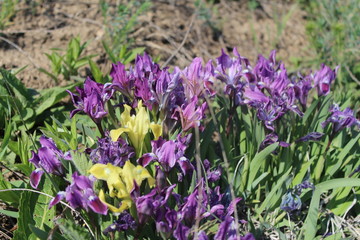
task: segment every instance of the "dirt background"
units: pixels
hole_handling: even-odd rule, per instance
[[[130,35],[134,40],[134,46],[146,47],[146,52],[153,56],[160,56],[160,65],[167,61],[169,57],[174,56],[168,65],[172,66],[176,65],[182,68],[189,64],[194,57],[199,56],[206,60],[219,57],[222,47],[230,53],[233,47],[237,47],[240,54],[250,59],[253,64],[260,52],[267,57],[272,49],[277,49],[279,58],[288,66],[293,66],[294,59],[300,59],[311,56],[305,32],[305,25],[306,13],[293,1],[278,0],[274,1],[260,1],[257,7],[250,11],[248,1],[219,1],[212,6],[204,1],[201,9],[195,5],[196,0],[158,0],[152,2],[151,8],[144,14],[138,18],[138,23]],[[51,53],[52,48],[65,48],[72,37],[80,36],[81,41],[91,41],[83,55],[98,54],[95,59],[105,74],[110,70],[111,64],[107,58],[101,42],[105,37],[106,30],[98,1],[38,1],[20,1],[17,6],[17,11],[10,24],[1,34],[4,39],[0,39],[0,66],[9,69],[27,66],[25,70],[17,75],[27,86],[37,89],[52,87],[56,84],[52,79],[37,69],[40,67],[50,71],[50,62],[44,53]],[[115,7],[117,2],[127,2],[123,1],[109,1],[110,6]],[[207,13],[211,17],[204,17]],[[59,84],[66,84],[63,80]]]

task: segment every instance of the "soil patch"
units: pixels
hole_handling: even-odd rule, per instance
[[[251,12],[246,1],[221,1],[214,5],[210,5],[203,1],[201,6],[194,4],[201,1],[190,0],[164,1],[153,1],[150,10],[138,18],[139,23],[131,34],[134,39],[135,46],[145,46],[148,53],[152,56],[160,56],[160,66],[166,62],[170,67],[176,65],[182,68],[189,64],[195,56],[203,57],[204,61],[218,57],[222,48],[229,52],[236,46],[241,55],[247,57],[254,63],[259,52],[267,56],[272,49],[277,49],[279,58],[289,66],[293,60],[300,59],[311,56],[305,33],[304,21],[306,14],[294,2],[280,1],[261,1]],[[107,59],[101,43],[105,36],[105,28],[98,1],[56,1],[52,0],[30,5],[22,1],[17,5],[18,10],[9,27],[2,32],[2,36],[17,45],[18,49],[4,41],[0,41],[0,66],[9,69],[27,66],[27,68],[17,76],[29,87],[40,89],[56,85],[53,80],[38,70],[39,66],[50,71],[50,63],[44,53],[51,53],[51,48],[58,48],[65,49],[69,41],[73,37],[79,36],[82,41],[91,41],[83,55],[98,54],[95,60],[99,62],[102,70],[107,73],[112,65]]]

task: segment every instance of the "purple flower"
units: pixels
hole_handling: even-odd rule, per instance
[[[108,135],[104,138],[99,138],[97,144],[99,146],[95,149],[91,149],[90,155],[90,159],[95,163],[99,163],[104,164],[111,163],[112,165],[122,167],[125,163],[125,162],[131,158],[135,155],[134,149],[127,144],[126,141],[121,138],[114,142]]]
[[[304,77],[306,78],[302,78],[302,76],[298,82],[294,84],[294,88],[295,96],[299,101],[302,106],[303,106],[303,110],[305,110],[309,91],[314,87],[311,84],[311,77],[309,76]]]
[[[37,168],[30,176],[30,183],[33,188],[37,188],[43,174],[42,168],[47,172],[60,176],[64,175],[64,170],[60,159],[64,159],[68,160],[72,158],[69,154],[65,154],[57,148],[55,144],[51,138],[47,138],[43,136],[40,139],[40,143],[42,147],[38,149],[37,155],[33,150],[32,153],[32,157],[28,160]]]
[[[277,142],[279,142],[279,145],[283,147],[289,147],[290,145],[291,144],[281,141],[280,142],[276,133],[271,133],[267,135],[266,135],[265,139],[261,142],[259,149],[259,151],[263,150],[265,148],[269,145],[273,144]]]
[[[210,163],[206,158],[203,162],[204,167],[206,171],[207,180],[210,182],[214,182],[219,180],[222,172],[221,166],[218,166],[218,168],[212,171],[210,169]]]
[[[331,115],[327,120],[322,123],[321,124],[323,128],[328,124],[331,123],[333,124],[333,134],[335,134],[345,128],[351,127],[351,126],[355,125],[359,127],[360,127],[360,121],[355,118],[353,114],[353,112],[350,108],[346,108],[344,111],[340,111],[339,105],[335,104],[330,108]]]
[[[231,216],[226,216],[225,220],[220,224],[218,231],[215,235],[214,238],[214,240],[240,240],[240,236],[237,236],[236,232],[236,228],[235,219]]]
[[[71,207],[76,208],[82,208],[89,212],[89,207],[93,211],[102,215],[106,215],[108,209],[106,205],[102,203],[94,191],[93,188],[94,179],[84,176],[79,176],[77,172],[74,172],[72,176],[72,183],[66,188],[65,192],[59,192],[55,198],[50,202],[49,207],[50,208],[65,198],[68,203],[69,203]]]
[[[206,64],[205,69],[202,65],[202,58],[195,58],[192,62],[189,67],[185,68],[182,72],[183,86],[186,99],[191,100],[195,97],[200,99],[205,94],[211,96],[215,94],[215,92],[212,88],[213,83],[212,78],[214,74],[214,68],[212,64],[211,60]]]
[[[201,230],[201,231],[198,232],[198,234],[197,239],[200,240],[208,240],[208,237],[205,232]]]
[[[198,104],[198,99],[196,96],[186,105],[184,104],[176,109],[172,117],[177,120],[180,118],[183,132],[186,132],[192,128],[199,127],[200,131],[202,128],[200,125],[200,119],[201,121],[204,117],[204,113],[207,106],[206,102],[204,102],[201,106],[197,106]]]
[[[310,188],[314,190],[315,188],[314,184],[308,181],[305,181],[299,184],[294,187],[294,193],[295,191],[296,195],[300,195],[304,189],[306,189]]]
[[[138,163],[143,166],[147,166],[151,161],[155,161],[159,162],[165,172],[169,173],[171,169],[174,168],[175,164],[178,164],[184,175],[185,175],[192,171],[194,168],[188,159],[184,155],[187,146],[183,143],[184,139],[183,140],[179,134],[177,140],[170,140],[166,141],[160,137],[159,139],[151,142],[152,148],[152,152],[144,154],[139,160],[138,158]]]
[[[177,227],[174,232],[173,235],[176,238],[174,239],[181,240],[188,240],[188,236],[190,231],[190,228],[180,223],[180,224],[177,225]]]
[[[241,105],[244,101],[243,92],[246,82],[240,80],[244,76],[247,80],[251,79],[249,73],[249,61],[245,58],[241,57],[236,48],[234,48],[233,53],[236,57],[232,59],[222,50],[222,54],[217,60],[218,67],[217,65],[215,72],[215,77],[226,84],[225,89],[225,94],[229,95],[230,97],[234,99],[235,105]],[[243,69],[243,63],[245,63],[245,69]]]
[[[70,117],[73,117],[77,113],[81,111],[85,112],[95,123],[99,123],[103,117],[107,115],[107,113],[104,108],[105,108],[105,104],[112,96],[113,90],[105,85],[101,84],[95,82],[89,78],[87,78],[84,83],[84,89],[77,87],[76,88],[79,95],[74,94],[68,90],[68,92],[71,96],[73,103],[76,108],[70,113]]]
[[[30,184],[34,189],[38,189],[37,188],[41,180],[42,176],[44,172],[42,169],[38,168],[36,169],[31,173],[30,178]]]
[[[196,217],[198,217],[202,218],[206,210],[206,206],[208,205],[208,200],[205,187],[204,181],[202,178],[198,183],[194,190],[189,196],[184,198],[184,204],[181,205],[179,209],[179,214],[181,215],[181,219],[185,222],[187,226],[191,226],[195,223],[196,219]],[[200,196],[201,196],[201,204],[199,204],[198,205]],[[199,216],[196,216],[198,211],[199,211]]]
[[[262,55],[259,55],[256,65],[254,68],[254,73],[258,82],[262,83],[264,85],[269,85],[270,81],[273,79],[275,74],[278,69],[278,66],[276,66],[276,52],[274,49],[270,54],[269,59],[264,58]]]
[[[296,142],[304,142],[312,140],[313,141],[317,141],[321,139],[324,134],[322,133],[316,132],[312,132],[308,134],[307,135],[300,138],[295,141]]]
[[[252,235],[254,234],[248,233],[244,236],[239,238],[241,239],[239,240],[256,240],[256,238]]]
[[[103,232],[103,234],[107,236],[110,232],[121,231],[126,231],[130,229],[135,230],[137,226],[137,224],[133,217],[127,212],[125,211],[121,213],[116,221],[105,229]]]
[[[282,201],[280,205],[280,208],[285,211],[290,212],[300,209],[302,204],[301,201],[300,197],[298,195],[294,194],[290,191],[282,197]]]
[[[330,87],[331,83],[335,80],[336,76],[339,66],[338,66],[333,70],[329,67],[324,64],[322,64],[321,67],[321,69],[315,73],[314,78],[314,83],[318,93],[318,97],[319,96],[327,95],[330,91]]]
[[[131,78],[127,72],[125,71],[125,67],[122,63],[118,62],[117,64],[112,64],[112,68],[110,74],[112,78],[112,86],[115,90],[119,91],[124,95],[129,98],[132,98],[133,96],[134,78]]]

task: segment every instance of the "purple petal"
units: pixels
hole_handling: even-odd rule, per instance
[[[30,185],[35,189],[37,189],[38,185],[40,182],[42,176],[44,172],[42,169],[38,168],[32,172],[30,176]]]
[[[100,201],[100,199],[96,196],[94,195],[89,197],[88,206],[95,212],[103,215],[107,215],[108,208],[107,207],[104,203]]]
[[[139,164],[144,167],[145,167],[151,162],[157,159],[156,155],[153,153],[147,153],[142,156],[142,157],[137,160],[138,164]]]
[[[189,231],[190,229],[186,226],[180,223],[177,226],[177,227],[174,232],[173,235],[176,238],[174,239],[181,240],[188,240],[188,239],[187,235],[188,237]]]
[[[40,168],[40,164],[39,166],[40,160],[38,154],[37,154],[33,151],[31,149],[32,156],[33,157],[29,159],[29,163],[30,162],[34,164],[36,168]]]
[[[50,209],[51,208],[55,205],[59,203],[60,201],[66,197],[66,195],[64,191],[61,191],[50,201],[49,206],[48,208]]]
[[[307,135],[296,140],[296,142],[303,142],[312,140],[313,141],[317,141],[321,139],[321,137],[325,134],[323,133],[316,132],[312,132],[308,134]]]

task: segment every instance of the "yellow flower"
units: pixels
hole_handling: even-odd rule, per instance
[[[128,209],[132,206],[132,200],[130,194],[134,187],[134,180],[139,187],[143,180],[147,179],[149,185],[152,187],[155,185],[155,180],[149,173],[145,168],[139,165],[135,167],[130,161],[126,161],[123,168],[117,167],[109,163],[107,165],[103,164],[95,164],[89,171],[92,175],[99,179],[106,181],[109,191],[109,197],[116,197],[122,200],[122,202],[119,208],[107,203],[105,200],[105,193],[101,190],[99,194],[100,200],[104,202],[108,206],[111,211],[116,212],[121,212]]]
[[[142,149],[145,137],[149,130],[151,128],[156,140],[162,135],[162,126],[154,123],[150,123],[150,119],[145,107],[142,106],[142,101],[140,100],[137,107],[135,115],[130,115],[131,107],[127,105],[124,106],[125,110],[121,115],[121,123],[123,127],[110,131],[110,136],[113,141],[117,141],[121,134],[126,132],[132,144],[138,153],[142,152]]]

